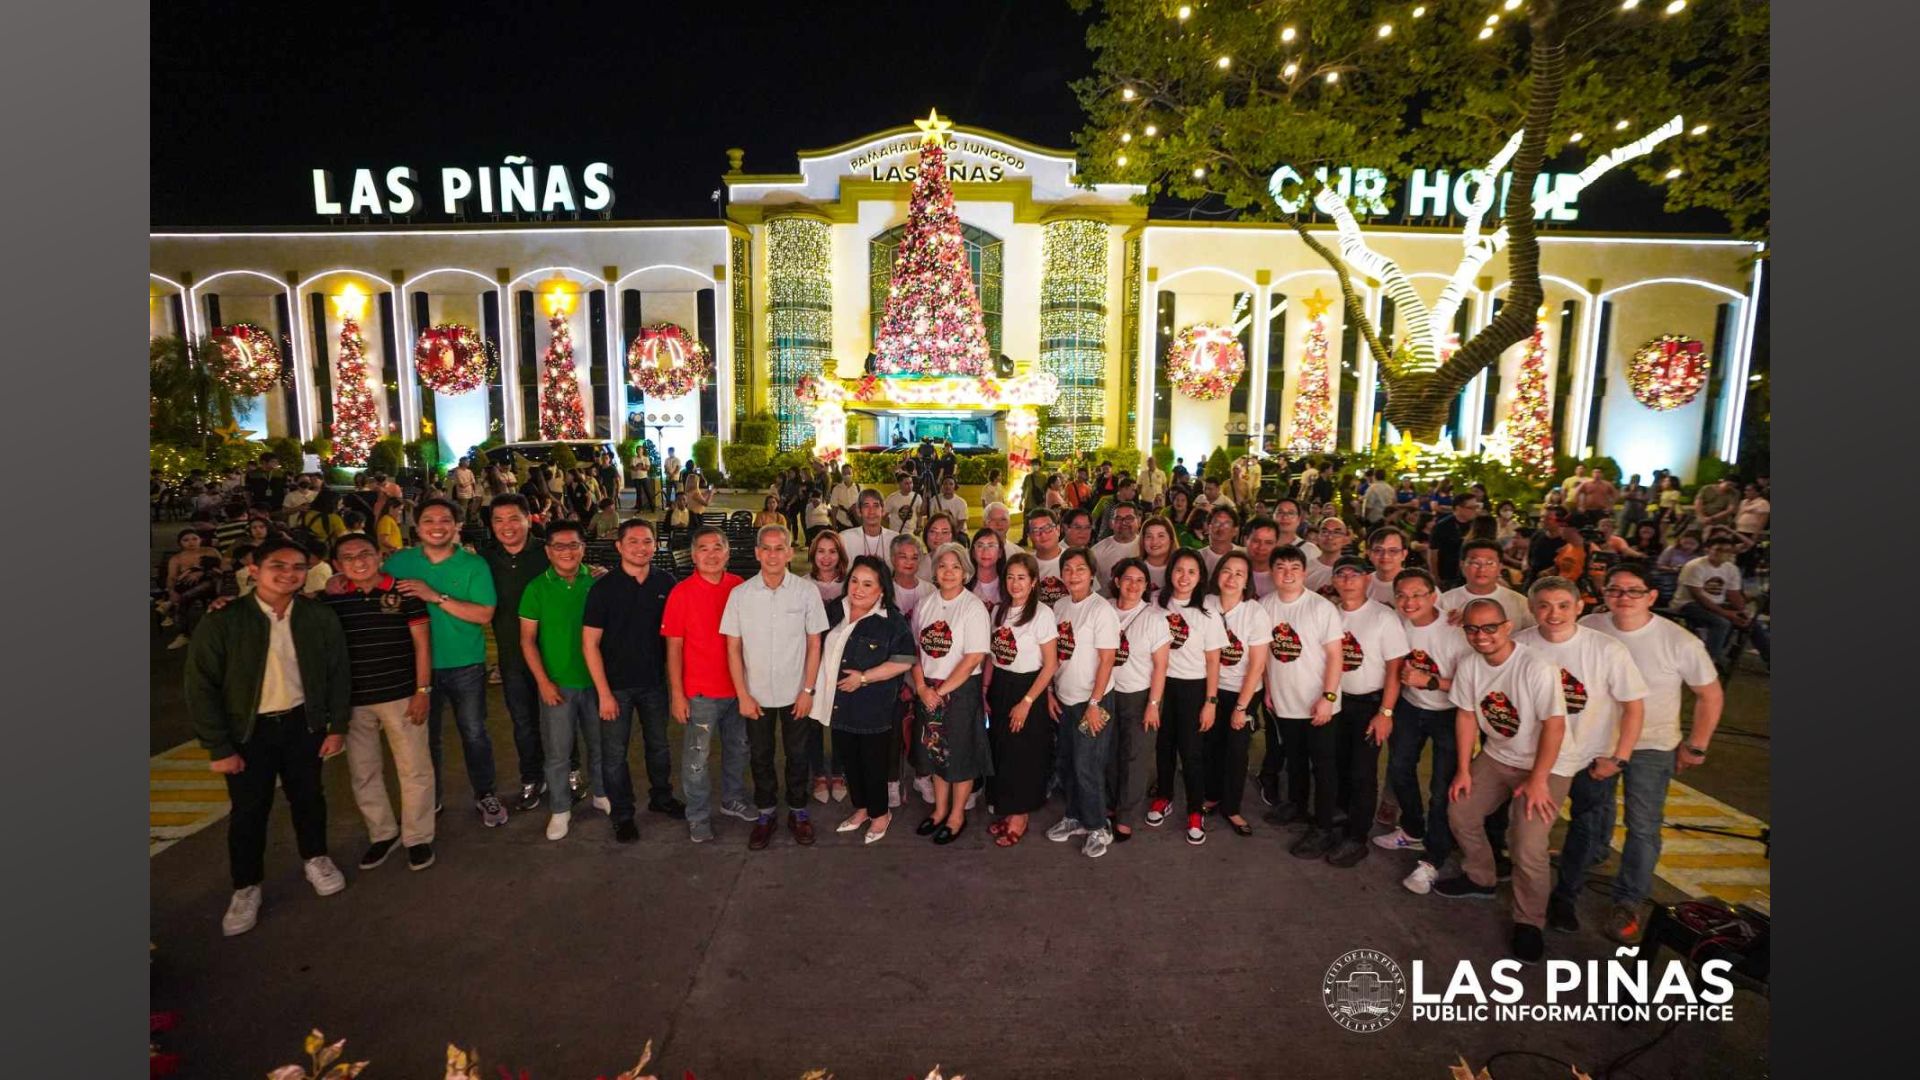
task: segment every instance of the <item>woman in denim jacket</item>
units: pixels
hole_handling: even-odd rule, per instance
[[[917,647],[907,620],[892,606],[888,569],[875,557],[855,558],[847,579],[847,594],[827,606],[830,628],[822,643],[822,661],[814,690],[812,717],[830,726],[836,748],[843,748],[847,787],[855,812],[836,829],[844,834],[871,825],[863,840],[873,844],[884,837],[890,824],[887,778],[890,759],[899,753],[899,733],[895,725],[902,676],[917,662]]]

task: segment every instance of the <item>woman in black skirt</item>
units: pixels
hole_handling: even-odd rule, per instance
[[[933,810],[917,830],[922,835],[931,834],[936,844],[951,844],[965,829],[965,805],[976,784],[992,773],[984,719],[981,669],[989,650],[989,618],[985,605],[965,586],[973,571],[966,548],[948,541],[932,553],[935,590],[918,601],[911,618],[920,658],[910,677],[918,710],[919,753],[929,769],[935,794]]]
[[[1054,741],[1054,723],[1046,709],[1035,704],[1046,691],[1058,667],[1055,643],[1057,628],[1053,613],[1041,604],[1038,592],[1039,566],[1033,555],[1023,552],[1010,555],[1002,569],[1001,586],[1006,602],[999,606],[990,642],[991,659],[987,679],[988,731],[994,770],[988,786],[992,809],[1003,816],[989,828],[1000,847],[1014,847],[1026,833],[1030,813],[1044,804]]]

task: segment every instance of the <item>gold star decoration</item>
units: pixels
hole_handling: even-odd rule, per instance
[[[224,443],[237,443],[245,441],[256,432],[252,430],[240,428],[237,421],[230,421],[226,427],[213,428],[213,433],[219,435]]]
[[[914,120],[915,126],[923,132],[922,145],[944,145],[950,137],[947,133],[952,126],[951,122],[938,116],[937,109],[930,109],[929,117],[925,120]]]
[[[1401,441],[1391,447],[1397,470],[1410,471],[1417,469],[1422,452],[1421,448],[1414,440],[1410,432],[1402,432]]]
[[[1333,298],[1326,297],[1317,286],[1315,291],[1301,300],[1309,319],[1318,319],[1322,317],[1333,303]]]

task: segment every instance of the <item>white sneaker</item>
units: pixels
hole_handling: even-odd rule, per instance
[[[900,786],[898,781],[890,781],[888,784],[888,805],[890,809],[898,808],[901,804]]]
[[[1089,830],[1073,818],[1068,817],[1062,819],[1049,828],[1045,834],[1048,840],[1055,842],[1064,842],[1075,836],[1087,834]]]
[[[591,803],[592,807],[602,813],[610,816],[611,812],[611,803],[609,798],[604,796],[596,796],[591,798]]]
[[[305,861],[304,874],[319,896],[332,895],[344,890],[346,883],[343,875],[329,856],[320,856]]]
[[[262,901],[262,888],[257,885],[235,890],[222,921],[222,931],[225,936],[236,936],[250,930],[255,926]]]
[[[1083,854],[1090,858],[1097,858],[1106,854],[1112,843],[1112,833],[1106,828],[1102,828],[1089,833],[1083,848]]]
[[[914,787],[925,803],[932,804],[936,801],[931,777],[917,777],[914,781]]]
[[[1383,850],[1394,851],[1424,851],[1424,844],[1423,840],[1409,836],[1403,828],[1396,828],[1392,831],[1372,838],[1372,843]]]
[[[545,831],[547,839],[556,841],[564,838],[568,834],[571,814],[570,812],[561,812],[552,814]]]
[[[175,650],[186,647],[190,642],[189,637],[184,633],[176,636],[166,647],[170,650]]]
[[[1415,894],[1424,895],[1429,893],[1438,875],[1438,870],[1429,862],[1420,859],[1414,869],[1402,882],[1404,887]]]
[[[974,793],[970,794],[965,804],[964,809],[970,811],[975,809],[979,800],[979,794],[977,790]]]

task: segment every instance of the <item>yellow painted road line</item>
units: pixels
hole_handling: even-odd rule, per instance
[[[224,779],[208,770],[209,753],[196,742],[188,742],[151,757],[149,766],[150,806],[149,820],[150,857],[155,856],[175,842],[218,822],[230,812]]]
[[[1718,897],[1732,903],[1746,903],[1762,910],[1770,910],[1770,863],[1765,846],[1756,839],[1768,823],[1676,781],[1671,784],[1665,806],[1661,853],[1655,874],[1692,897]],[[1625,845],[1626,833],[1623,787],[1618,796],[1612,844],[1617,851]],[[1724,830],[1736,836],[1674,827],[1675,824]]]

